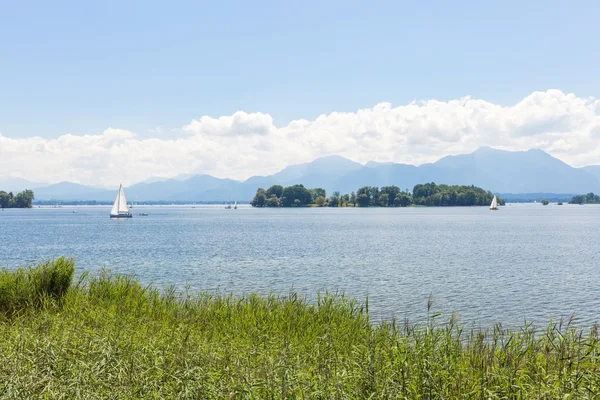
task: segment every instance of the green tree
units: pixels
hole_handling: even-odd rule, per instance
[[[371,206],[380,206],[379,201],[380,191],[378,187],[371,187],[370,195],[371,201]]]
[[[540,201],[542,202],[541,203],[545,206],[549,204],[549,201],[545,199],[544,199]]]
[[[379,205],[382,207],[388,207],[389,203],[389,194],[385,193],[383,193],[379,195]]]
[[[490,192],[474,186],[461,186],[455,185],[451,186],[443,184],[437,185],[434,183],[416,184],[413,190],[412,200],[413,204],[431,206],[469,206],[478,205],[482,206],[490,204],[494,195]],[[505,201],[498,197],[497,200],[499,205],[504,205]]]
[[[399,187],[395,186],[385,186],[380,189],[381,194],[387,194],[388,198],[388,202],[387,202],[386,206],[394,206],[396,196],[398,196],[401,191]]]
[[[25,190],[17,194],[14,198],[14,203],[16,208],[31,208],[32,206],[32,202],[34,198],[34,194],[33,191],[29,190]]]
[[[397,207],[406,207],[411,204],[412,204],[412,197],[409,193],[405,192],[401,192],[394,200],[394,205]]]
[[[311,203],[316,203],[316,199],[320,196],[326,198],[326,193],[325,189],[321,188],[316,188],[312,189],[309,189],[309,191],[311,195]]]
[[[372,189],[370,186],[367,186],[359,188],[356,194],[356,202],[358,203],[359,207],[369,207],[371,204],[371,195]]]
[[[333,195],[329,197],[328,206],[331,207],[338,207],[340,204],[340,197],[336,196],[337,195]]]
[[[350,195],[348,194],[344,194],[341,198],[341,205],[342,207],[346,207],[350,201]]]
[[[281,205],[286,207],[295,206],[303,206],[312,203],[312,196],[310,192],[302,185],[295,185],[284,188],[282,195]]]
[[[349,200],[353,205],[355,208],[357,201],[357,197],[354,191],[352,191],[349,197]]]
[[[359,207],[369,207],[370,203],[370,201],[369,196],[363,193],[357,195],[357,202]]]
[[[369,186],[365,186],[360,188],[359,188],[356,194],[357,202],[360,207],[377,206],[379,205],[379,198],[380,192],[378,188]]]
[[[319,207],[323,207],[324,206],[326,202],[326,198],[322,196],[318,196],[315,200],[315,202]]]
[[[436,193],[437,191],[436,184],[432,182],[433,183],[419,184],[415,185],[413,189],[413,198],[416,199],[424,199]]]
[[[273,185],[267,190],[266,195],[269,200],[273,195],[277,197],[277,198],[281,198],[283,193],[283,187],[280,185]]]
[[[31,208],[34,199],[34,195],[33,191],[29,190],[25,190],[15,195],[11,192],[0,191],[0,208]]]
[[[0,208],[9,208],[11,198],[8,193],[4,191],[0,191]]]
[[[600,196],[596,195],[592,192],[589,192],[591,193],[574,196],[569,203],[572,204],[600,204]]]
[[[256,193],[256,194],[251,202],[251,205],[255,207],[264,207],[266,203],[267,199],[266,192],[263,188],[259,188]]]
[[[279,207],[280,205],[280,201],[278,197],[274,194],[273,194],[267,199],[266,204],[266,206],[269,207]]]

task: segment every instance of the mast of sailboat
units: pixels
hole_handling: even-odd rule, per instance
[[[118,193],[117,208],[117,214],[120,214],[120,201],[122,185],[121,183],[119,189]]]

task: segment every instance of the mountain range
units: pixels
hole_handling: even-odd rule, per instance
[[[600,166],[575,168],[555,158],[541,150],[518,151],[514,152],[482,147],[472,153],[445,157],[435,162],[417,166],[406,164],[369,162],[364,165],[339,156],[331,156],[320,158],[308,163],[289,166],[277,173],[267,176],[254,176],[244,181],[217,178],[209,175],[182,176],[171,179],[149,179],[126,188],[128,201],[250,201],[259,187],[267,188],[275,184],[286,186],[300,183],[309,188],[320,187],[326,189],[329,194],[336,190],[347,194],[363,186],[377,186],[396,185],[403,189],[411,189],[415,184],[429,182],[478,186],[497,193],[577,193],[600,192]],[[88,200],[113,201],[117,191],[97,188],[66,182],[43,186],[18,179],[0,180],[0,190],[19,191],[32,186],[37,200],[78,201]]]

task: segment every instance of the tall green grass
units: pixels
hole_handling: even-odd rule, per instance
[[[105,274],[84,276],[67,290],[41,292],[32,284],[28,286],[36,301],[18,301],[18,310],[0,322],[0,398],[144,398],[278,398],[354,399],[379,398],[431,399],[573,399],[600,398],[600,347],[596,327],[585,333],[566,324],[550,324],[544,331],[534,331],[529,325],[520,330],[505,330],[499,325],[488,331],[465,330],[454,322],[438,326],[432,318],[423,326],[397,322],[371,323],[366,307],[347,297],[326,295],[311,303],[293,294],[286,296],[213,296],[208,294],[176,293],[172,287],[162,291],[146,286],[127,276]],[[36,269],[23,269],[15,273],[25,280],[38,273]],[[2,272],[2,283],[18,281],[7,272]],[[58,270],[68,272],[68,260],[60,259]],[[41,268],[52,269],[54,264],[46,263]]]
[[[10,315],[14,313],[30,307],[40,307],[46,300],[59,300],[66,293],[70,286],[74,277],[75,265],[72,259],[60,258],[53,261],[48,261],[36,267],[20,268],[16,270],[0,270],[0,317]]]

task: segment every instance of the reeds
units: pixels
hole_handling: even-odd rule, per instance
[[[34,268],[20,268],[12,271],[4,270],[0,270],[0,317],[9,315],[27,308],[34,307],[40,307],[45,301],[52,300],[59,300],[66,293],[70,286],[74,275],[75,265],[73,259],[59,258],[55,260],[45,262]]]
[[[546,330],[536,331],[528,325],[521,330],[505,330],[499,325],[488,331],[465,330],[453,321],[439,326],[432,315],[428,323],[421,325],[395,322],[371,323],[366,307],[347,297],[324,295],[312,303],[294,294],[286,296],[227,296],[176,292],[172,287],[161,291],[143,285],[129,277],[104,273],[96,277],[84,276],[66,292],[47,291],[35,301],[19,301],[12,314],[0,322],[0,397],[9,398],[306,398],[506,399],[598,398],[600,391],[600,367],[598,335],[595,327],[585,333],[566,324],[550,324]],[[36,269],[23,269],[15,273],[23,280],[27,274],[37,274]],[[7,272],[2,272],[2,285],[17,281]]]

